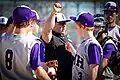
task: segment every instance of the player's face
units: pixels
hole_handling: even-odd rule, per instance
[[[54,29],[52,29],[56,32],[61,34],[61,33],[65,34],[66,30],[66,22],[58,22],[60,23],[56,23]]]
[[[104,12],[106,20],[108,20],[109,23],[112,23],[116,21],[116,18],[118,15],[119,14],[113,11],[106,11]]]
[[[76,30],[78,34],[79,34],[82,38],[84,33],[82,32],[84,32],[83,29],[83,25],[78,22],[75,22]]]
[[[35,21],[34,20],[34,25],[32,29],[33,34],[34,34],[38,33],[39,29],[39,24],[38,26],[39,22]]]

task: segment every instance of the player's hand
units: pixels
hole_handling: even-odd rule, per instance
[[[66,42],[65,45],[65,49],[70,52],[71,52],[72,55],[75,56],[76,52],[75,48],[73,47],[72,43],[68,42]]]
[[[58,65],[58,61],[56,60],[52,60],[47,62],[46,61],[46,65],[50,68],[50,67],[54,67],[56,70],[57,72]]]
[[[59,13],[61,11],[62,7],[63,6],[59,3],[55,3],[53,6],[53,12]]]
[[[57,72],[58,65],[58,61],[56,60],[53,60],[46,62],[47,67],[48,65],[48,73],[49,77],[53,80],[56,80],[57,76],[56,72]]]
[[[53,80],[57,80],[57,75],[56,71],[54,67],[50,67],[49,69],[48,67],[48,76]]]

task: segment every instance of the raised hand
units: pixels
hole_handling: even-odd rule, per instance
[[[59,3],[55,3],[53,6],[53,12],[58,13],[61,11],[62,7],[63,6]]]
[[[76,52],[75,48],[73,47],[72,43],[68,42],[66,42],[65,45],[65,49],[70,52],[71,52],[72,55],[75,56]]]

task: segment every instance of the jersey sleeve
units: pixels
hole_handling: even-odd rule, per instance
[[[88,48],[88,54],[89,60],[89,64],[100,64],[100,53],[101,55],[100,51],[100,47],[95,44],[90,44]]]
[[[105,58],[109,59],[111,57],[112,53],[116,51],[115,46],[111,43],[107,43],[109,44],[106,44],[103,50],[103,58]]]
[[[30,55],[30,64],[32,69],[35,70],[36,70],[37,67],[42,65],[44,61],[44,47],[41,42],[41,44],[36,43],[32,48]]]

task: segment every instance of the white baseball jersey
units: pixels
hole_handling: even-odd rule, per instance
[[[1,71],[2,79],[5,80],[35,80],[34,74],[33,71],[30,66],[30,53],[32,48],[35,43],[39,43],[40,45],[40,42],[34,39],[32,35],[32,37],[29,36],[15,35],[14,34],[13,38],[9,39],[10,38],[7,38],[1,41],[1,51],[2,49],[1,58]]]
[[[90,43],[96,44],[99,48],[100,46],[101,52],[102,55],[102,49],[100,45],[96,39],[95,38],[91,38],[81,43],[79,47],[75,56],[75,60],[73,64],[72,73],[72,80],[90,80],[90,67],[89,62],[88,51],[88,47]]]
[[[114,39],[119,41],[120,39],[120,26],[116,25],[111,31],[110,30],[108,35],[114,38]]]
[[[113,41],[113,40],[110,39],[106,41],[102,48],[104,49],[107,43],[108,44],[113,44],[116,50],[117,50],[117,47]]]

